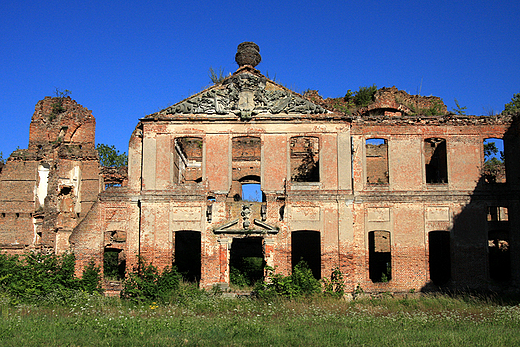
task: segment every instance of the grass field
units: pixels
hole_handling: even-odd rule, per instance
[[[118,299],[80,294],[63,304],[42,302],[38,305],[15,304],[0,301],[0,346],[336,346],[340,345],[359,346],[513,346],[520,345],[520,306],[501,303],[488,298],[435,296],[360,298],[351,301],[328,298],[265,301],[252,299],[228,299],[217,296],[199,295],[178,299],[169,304],[142,303],[138,304]]]

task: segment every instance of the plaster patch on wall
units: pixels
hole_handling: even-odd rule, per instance
[[[433,207],[429,206],[431,207],[426,207],[426,220],[431,221],[450,221],[449,207]]]
[[[295,220],[318,221],[320,220],[320,207],[292,207],[291,210],[292,219]]]
[[[202,211],[201,207],[177,207],[172,210],[172,219],[175,221],[200,221],[202,215]]]
[[[390,221],[390,209],[388,208],[368,208],[368,221],[371,222],[386,222]]]
[[[38,181],[37,195],[39,204],[43,207],[44,205],[44,201],[47,195],[48,185],[48,179],[50,168],[49,164],[44,163],[39,165],[38,169],[39,183]]]

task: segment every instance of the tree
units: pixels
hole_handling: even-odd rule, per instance
[[[505,104],[503,114],[513,114],[520,113],[520,93],[516,93],[518,94],[514,94],[512,99],[510,103]]]
[[[494,142],[485,142],[484,145],[484,174],[488,182],[497,182],[497,178],[503,175],[505,171],[504,162],[504,152],[499,150]],[[500,153],[500,159],[495,156]]]
[[[466,115],[466,113],[467,107],[465,106],[461,107],[457,99],[454,99],[454,100],[456,107],[456,108],[451,109],[458,115]]]
[[[99,156],[101,165],[107,167],[120,167],[128,165],[128,157],[125,151],[121,155],[114,145],[110,146],[103,144],[99,144],[96,146]]]

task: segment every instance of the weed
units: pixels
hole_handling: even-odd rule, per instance
[[[213,84],[221,84],[225,78],[226,78],[224,74],[224,70],[222,67],[217,70],[219,71],[215,71],[211,66],[209,69],[209,76]]]
[[[49,116],[49,121],[53,121],[60,114],[66,111],[66,110],[63,106],[63,102],[66,97],[70,96],[71,92],[71,91],[66,89],[62,91],[60,89],[56,88],[55,89],[55,97],[53,98],[54,102],[51,106],[52,106],[52,111],[50,115]]]

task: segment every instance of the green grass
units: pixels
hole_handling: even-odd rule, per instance
[[[147,303],[136,304],[131,302],[97,296],[80,295],[77,299],[66,305],[52,304],[29,305],[23,304],[11,305],[0,298],[0,342],[2,346],[225,346],[335,346],[339,345],[364,346],[509,346],[518,345],[520,338],[520,306],[511,304],[507,305],[488,298],[435,296],[396,298],[385,296],[378,298],[364,298],[351,301],[324,298],[266,301],[250,299],[227,299],[216,296],[199,294],[191,297],[178,298],[166,305]]]

